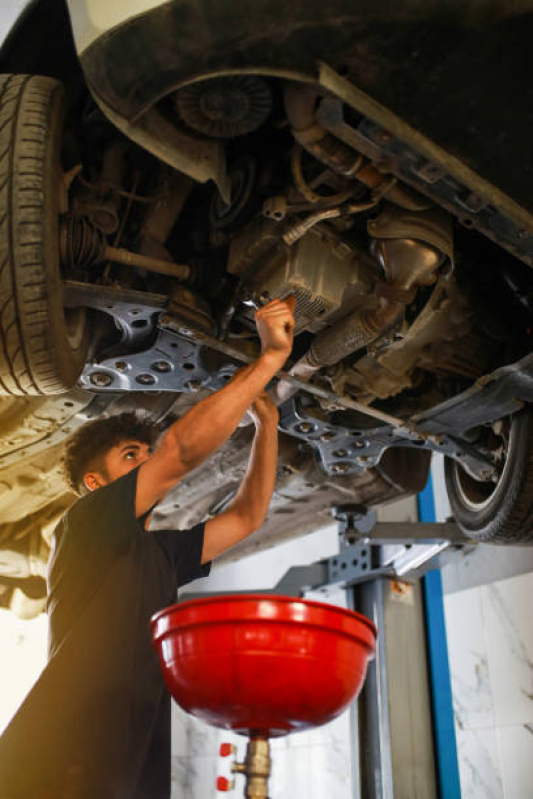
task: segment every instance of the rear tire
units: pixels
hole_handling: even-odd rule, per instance
[[[0,395],[37,395],[61,393],[73,387],[84,366],[88,343],[88,334],[84,310],[64,310],[60,266],[58,225],[61,172],[60,154],[65,107],[65,96],[61,84],[51,78],[0,74]]]
[[[475,480],[453,459],[445,459],[445,477],[448,496],[454,518],[463,532],[472,539],[486,543],[533,544],[533,413],[529,407],[504,422],[509,424],[505,457],[499,481],[495,484]]]

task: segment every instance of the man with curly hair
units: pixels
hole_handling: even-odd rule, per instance
[[[211,561],[261,526],[274,488],[277,456],[277,409],[263,391],[292,351],[294,298],[270,303],[255,314],[263,351],[258,359],[237,373],[228,385],[205,399],[167,429],[157,445],[158,427],[132,413],[97,420],[86,425],[69,441],[63,464],[68,483],[82,497],[68,510],[56,528],[48,578],[49,663],[0,740],[0,798],[9,799],[168,799],[170,792],[170,703],[150,641],[149,620],[155,611],[176,601],[178,587],[209,572]],[[149,530],[150,512],[182,478],[208,458],[229,438],[248,409],[257,427],[247,472],[231,504],[221,514],[188,530]]]

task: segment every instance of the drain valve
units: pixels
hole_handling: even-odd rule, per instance
[[[268,738],[254,737],[248,741],[246,757],[244,763],[234,762],[231,766],[231,771],[235,774],[239,773],[244,775],[246,780],[244,795],[247,799],[268,799],[268,781],[271,769],[270,745]],[[217,790],[223,792],[233,790],[236,782],[225,777],[217,777]],[[220,756],[227,757],[236,754],[236,747],[228,743],[223,743],[220,748]]]

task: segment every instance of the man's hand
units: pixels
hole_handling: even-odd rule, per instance
[[[272,423],[276,427],[279,421],[279,413],[276,406],[268,394],[265,391],[252,405],[249,410],[249,413],[258,429],[266,424]]]
[[[295,324],[294,313],[296,298],[292,295],[283,300],[273,300],[258,310],[255,315],[257,327],[261,341],[262,353],[265,355],[270,354],[279,359],[280,367],[289,356],[293,345],[293,332]]]

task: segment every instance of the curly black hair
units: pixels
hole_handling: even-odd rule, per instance
[[[104,471],[103,457],[112,448],[124,440],[134,440],[151,445],[154,444],[160,432],[159,426],[154,422],[133,412],[124,412],[117,415],[101,418],[87,423],[77,430],[68,440],[65,445],[61,463],[64,478],[70,489],[80,496],[87,492],[83,479],[87,472],[93,470]]]

